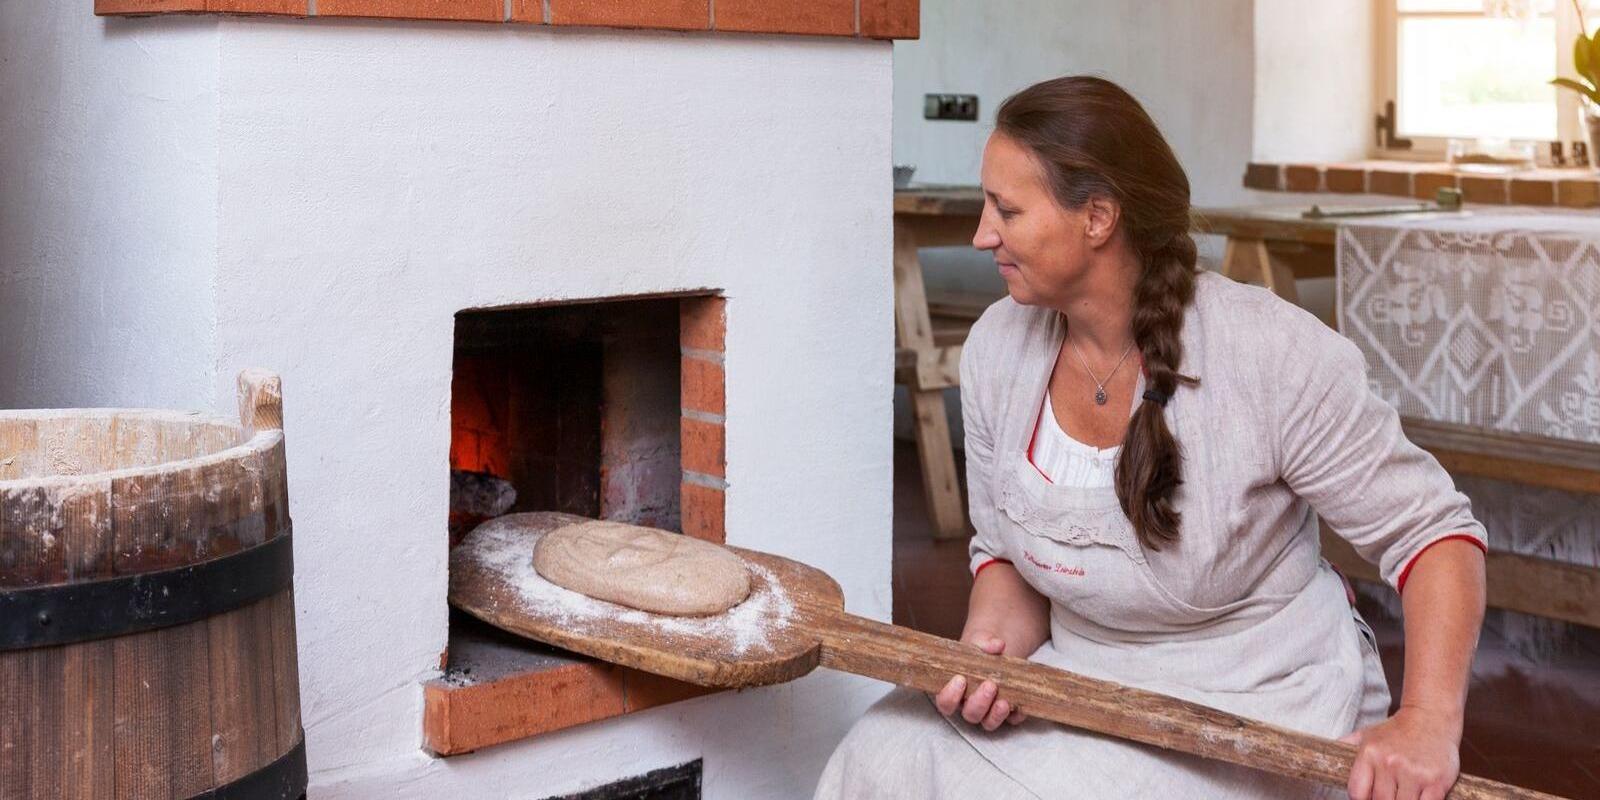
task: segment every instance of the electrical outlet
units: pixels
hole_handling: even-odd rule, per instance
[[[969,121],[976,121],[978,116],[978,96],[969,94],[925,94],[924,119],[935,119]]]

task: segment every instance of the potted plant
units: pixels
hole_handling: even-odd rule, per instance
[[[1579,94],[1588,149],[1592,163],[1600,170],[1600,149],[1596,149],[1600,141],[1600,31],[1593,36],[1584,34],[1588,29],[1579,0],[1572,0],[1580,21],[1580,29],[1574,43],[1573,56],[1574,68],[1581,81],[1560,77],[1552,79],[1551,83],[1559,87],[1569,89]]]

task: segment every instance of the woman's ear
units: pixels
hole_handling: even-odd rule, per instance
[[[1084,207],[1085,237],[1091,247],[1100,247],[1110,241],[1120,215],[1120,207],[1113,199],[1100,195],[1090,196]]]

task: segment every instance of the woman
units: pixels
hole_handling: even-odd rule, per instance
[[[973,246],[992,253],[1010,295],[987,310],[967,339],[961,368],[974,577],[963,643],[1162,693],[1360,746],[1346,791],[1357,800],[1441,798],[1456,778],[1468,673],[1484,606],[1484,531],[1437,462],[1404,439],[1395,412],[1367,389],[1363,359],[1355,347],[1308,314],[1269,293],[1196,270],[1186,175],[1149,116],[1129,94],[1103,79],[1073,76],[1034,85],[1003,104],[982,161],[985,205]],[[1339,791],[1025,718],[993,684],[956,677],[934,698],[904,690],[890,693],[853,728],[827,765],[817,797],[1088,798],[1311,797]],[[1340,578],[1319,556],[1318,517],[1355,546],[1403,595],[1406,641],[1404,694],[1395,715],[1375,647]]]

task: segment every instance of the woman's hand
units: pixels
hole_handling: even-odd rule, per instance
[[[1459,747],[1461,722],[1459,718],[1417,707],[1402,707],[1393,717],[1381,723],[1352,733],[1340,741],[1357,745],[1358,751],[1347,786],[1351,800],[1442,800],[1459,776]]]
[[[957,675],[950,680],[933,700],[940,713],[948,718],[959,710],[963,719],[969,723],[980,725],[987,731],[995,731],[1002,723],[1019,724],[1026,719],[1026,715],[1013,707],[1007,700],[998,698],[998,686],[987,679],[970,692],[966,676]],[[967,630],[960,641],[970,644],[991,655],[999,655],[1006,652],[1006,643],[998,636],[985,630]]]
[[[1026,658],[1049,638],[1049,601],[1030,587],[1009,562],[1000,561],[978,571],[969,599],[968,615],[960,641],[991,655],[1008,655]],[[963,719],[990,731],[996,730],[1002,723],[1019,724],[1027,718],[1008,701],[999,697],[998,687],[988,679],[975,687],[970,686],[967,677],[957,675],[934,697],[935,706],[946,718],[960,710]]]

